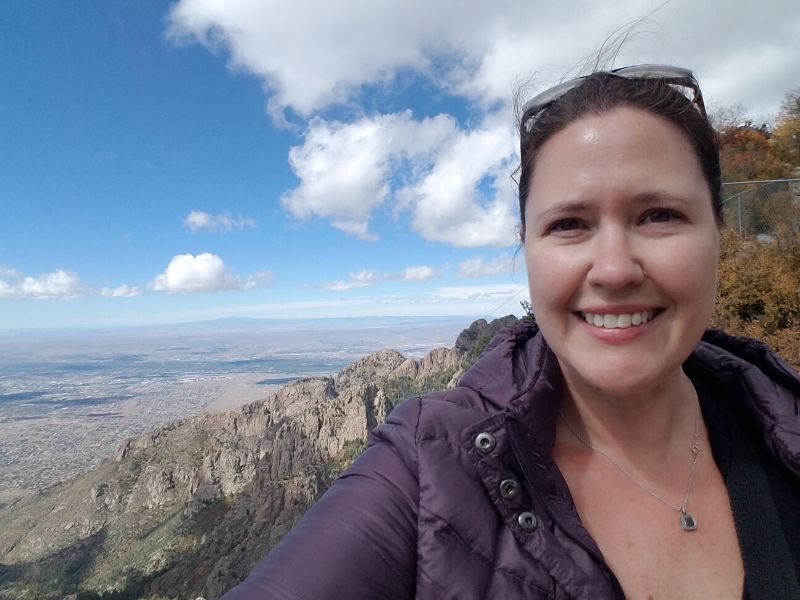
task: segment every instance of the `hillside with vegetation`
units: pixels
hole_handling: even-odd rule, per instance
[[[787,94],[780,113],[774,123],[756,125],[738,115],[736,110],[726,111],[717,118],[721,155],[726,225],[722,238],[718,299],[714,325],[733,334],[750,336],[765,341],[796,367],[800,366],[800,88]]]
[[[481,319],[462,332],[452,348],[436,348],[418,361],[387,349],[361,359],[333,376],[302,379],[288,384],[269,397],[228,412],[205,414],[162,426],[151,433],[123,441],[115,455],[85,473],[20,500],[0,512],[0,598],[21,600],[160,599],[215,599],[239,582],[280,539],[365,447],[369,431],[384,420],[393,407],[407,396],[451,386],[498,330],[518,320],[511,316],[488,323]]]

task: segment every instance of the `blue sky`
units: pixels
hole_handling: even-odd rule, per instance
[[[129,325],[239,316],[282,318],[375,315],[498,315],[516,311],[526,295],[524,263],[515,243],[516,197],[509,177],[516,160],[511,102],[515,83],[536,73],[535,88],[554,82],[601,43],[615,28],[654,9],[656,3],[628,1],[612,13],[592,3],[571,1],[531,13],[530,2],[480,3],[473,9],[442,2],[297,2],[183,0],[179,2],[53,2],[6,0],[0,8],[0,328]],[[694,67],[711,106],[741,104],[758,120],[774,115],[785,92],[799,83],[798,12],[792,2],[743,3],[710,2],[700,9],[687,0],[660,7],[623,51],[616,63],[663,62]]]

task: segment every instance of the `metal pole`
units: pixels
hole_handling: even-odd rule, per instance
[[[742,236],[742,222],[741,201],[741,197],[738,197],[737,200],[738,219],[738,223],[739,235]]]

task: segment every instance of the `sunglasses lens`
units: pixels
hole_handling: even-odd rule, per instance
[[[687,69],[665,65],[652,65],[646,64],[620,68],[605,72],[611,75],[625,79],[638,80],[658,80],[677,88],[682,92],[690,89],[693,93],[691,101],[695,104],[702,115],[707,118],[700,88],[692,72]],[[522,113],[521,128],[524,133],[529,133],[538,114],[571,90],[580,85],[587,78],[585,76],[560,83],[536,95],[523,106]]]

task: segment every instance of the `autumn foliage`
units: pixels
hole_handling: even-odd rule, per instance
[[[788,94],[783,104],[781,113],[772,132],[772,143],[774,155],[785,163],[797,167],[800,163],[800,87],[798,89]]]
[[[772,151],[769,139],[763,130],[750,126],[727,127],[719,132],[720,150],[720,156],[723,169],[723,180],[731,182],[782,178],[788,175],[788,168]]]
[[[713,325],[735,335],[743,335],[764,341],[795,366],[800,366],[800,272],[791,259],[779,246],[740,236],[737,231],[729,229],[723,233],[722,239],[717,306]],[[800,257],[800,237],[794,237],[794,261]]]
[[[753,184],[751,194],[747,186],[725,186],[723,197],[737,197],[726,208],[729,223],[722,236],[717,309],[713,325],[736,335],[744,335],[765,341],[796,367],[800,367],[800,182],[788,183],[775,187]],[[800,177],[800,89],[788,94],[781,113],[772,127],[765,125],[754,127],[751,122],[730,120],[717,124],[724,181],[734,182]]]

